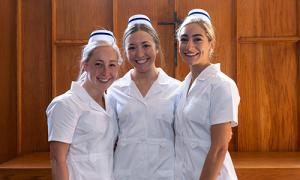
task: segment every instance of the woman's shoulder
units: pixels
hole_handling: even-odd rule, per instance
[[[51,111],[55,109],[65,111],[63,110],[73,111],[77,111],[78,104],[77,106],[76,103],[76,97],[73,92],[69,90],[70,91],[65,92],[65,93],[58,96],[54,98],[48,106],[46,112],[47,112]]]

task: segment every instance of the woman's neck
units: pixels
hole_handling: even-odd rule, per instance
[[[159,70],[158,69],[154,67],[154,68],[146,72],[142,73],[135,70],[132,72],[131,76],[133,81],[134,81],[142,96],[145,97],[151,87],[154,82],[158,77]]]
[[[190,70],[192,74],[192,82],[196,79],[203,70],[211,64],[212,63],[207,63],[203,64],[199,64],[190,66]]]
[[[92,87],[91,83],[90,85],[86,80],[82,85],[82,86],[87,92],[98,104],[104,108],[105,108],[105,104],[103,96],[104,92],[103,90],[103,92],[98,89]]]

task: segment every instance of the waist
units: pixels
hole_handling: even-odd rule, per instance
[[[113,151],[104,151],[106,152],[96,153],[79,154],[78,155],[76,154],[69,153],[67,157],[67,160],[70,161],[96,161],[100,159],[103,160],[112,161],[113,157]]]
[[[205,140],[194,138],[187,137],[181,136],[176,136],[175,139],[175,144],[183,144],[188,145],[193,147],[198,146],[209,146],[209,148],[211,144],[210,140]]]
[[[118,145],[135,144],[147,144],[152,145],[150,144],[157,145],[172,145],[172,146],[174,145],[174,141],[169,139],[163,138],[122,138],[122,137],[118,139]]]

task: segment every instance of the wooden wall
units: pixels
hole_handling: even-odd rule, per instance
[[[177,12],[179,19],[183,20],[189,10],[193,8],[202,8],[207,9],[212,17],[216,30],[217,44],[213,63],[220,62],[222,70],[237,82],[240,91],[241,99],[239,118],[239,127],[234,129],[234,135],[231,143],[230,150],[235,151],[300,151],[300,118],[299,93],[300,65],[299,60],[300,20],[300,2],[296,0],[266,0],[262,1],[258,0],[249,1],[245,0],[200,0],[183,1],[179,0],[80,0],[45,0],[41,1],[31,0],[4,0],[0,7],[1,32],[0,53],[0,73],[2,81],[0,91],[0,163],[19,154],[48,150],[47,133],[45,110],[52,98],[64,92],[69,88],[71,81],[77,79],[81,50],[91,31],[101,27],[114,31],[120,45],[122,45],[122,38],[129,16],[138,13],[144,13],[150,17],[159,34],[165,57],[165,71],[170,75],[182,80],[189,70],[178,54],[177,67],[174,62],[174,37],[172,25],[160,25],[161,22],[171,22],[173,18],[173,12]],[[119,73],[123,75],[131,66],[126,61]]]
[[[238,52],[237,78],[238,85],[242,99],[240,109],[240,118],[241,122],[238,131],[238,151],[294,151],[299,150],[299,118],[297,114],[299,109],[299,102],[296,101],[299,96],[299,85],[298,80],[299,70],[297,67],[299,63],[299,53],[297,56],[297,44],[300,39],[297,30],[297,23],[299,23],[297,16],[297,0],[279,1],[273,1],[269,0],[265,1],[255,0],[251,1],[241,0],[237,4],[237,30]]]
[[[0,36],[0,75],[1,79],[0,88],[0,139],[0,162],[7,160],[15,156],[17,153],[16,149],[17,145],[17,122],[16,124],[17,115],[16,110],[17,112],[16,100],[17,102],[16,70],[16,53],[16,25],[15,21],[16,17],[16,2],[9,0],[2,0],[0,8],[0,27],[1,31]]]

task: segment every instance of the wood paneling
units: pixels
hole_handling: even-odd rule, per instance
[[[297,101],[299,94],[299,64],[299,55],[297,49],[297,43],[300,39],[299,34],[297,34],[297,1],[295,0],[283,1],[285,0],[273,1],[269,0],[265,1],[251,1],[239,0],[237,3],[237,34],[239,42],[237,53],[238,53],[237,77],[241,95],[241,104],[239,114],[240,124],[238,130],[238,151],[295,151],[299,150],[299,101]]]
[[[18,139],[18,152],[21,153],[31,152],[44,150],[44,151],[48,150],[47,135],[47,126],[45,118],[45,108],[51,99],[51,19],[51,4],[50,0],[39,1],[31,0],[26,1],[21,1],[21,34],[21,55],[20,68],[17,70],[20,78],[20,85],[17,90],[20,91],[19,103],[21,103],[19,107],[20,108],[18,119],[18,126],[19,130]]]
[[[1,31],[0,36],[0,58],[1,56],[0,65],[0,75],[1,79],[0,88],[0,146],[0,163],[9,159],[15,156],[17,151],[17,113],[17,109],[16,102],[17,98],[16,75],[16,52],[17,54],[16,47],[16,1],[6,0],[1,1],[0,12],[0,27]]]
[[[53,0],[56,4],[56,9],[53,10],[53,13],[56,13],[56,20],[55,18],[56,26],[56,39],[59,40],[65,39],[70,40],[78,39],[82,40],[82,39],[86,40],[91,32],[96,29],[101,27],[112,31],[112,0],[87,0],[89,1],[83,0]]]
[[[240,54],[238,66],[238,85],[240,88],[241,101],[240,112],[240,122],[238,130],[238,134],[239,138],[238,143],[239,151],[292,151],[297,149],[298,132],[297,123],[297,93],[299,93],[297,89],[297,67],[296,48],[295,44],[279,43],[277,44],[242,44],[240,50]]]
[[[297,35],[297,31],[296,27],[298,22],[296,14],[297,6],[296,7],[297,0],[275,0],[277,1],[269,0],[263,0],[265,1],[257,0],[251,0],[253,1],[245,0],[237,0],[237,8],[238,12],[237,16],[238,22],[237,20],[238,33],[240,36],[255,37],[278,37],[293,36]]]
[[[113,24],[112,1],[108,0],[88,0],[90,1],[82,0],[67,0],[63,1],[57,0],[52,0],[52,19],[53,17],[52,26],[52,42],[53,40],[52,49],[52,93],[53,97],[63,93],[69,89],[72,80],[76,80],[79,72],[80,55],[81,55],[82,46],[86,44],[90,33],[94,30],[104,28],[108,30],[112,30]]]
[[[154,27],[158,31],[165,56],[166,64],[164,68],[168,74],[182,80],[189,70],[185,63],[178,57],[178,67],[173,66],[174,48],[173,29],[172,25],[162,26],[157,22],[169,22],[173,20],[173,11],[177,11],[180,19],[184,18],[190,9],[201,8],[208,10],[213,20],[216,30],[217,44],[213,63],[221,62],[222,70],[237,82],[241,97],[238,132],[235,128],[230,150],[235,151],[300,151],[300,145],[300,97],[299,93],[300,75],[300,22],[300,1],[296,0],[255,0],[251,1],[243,0],[228,0],[220,1],[214,0],[192,1],[168,0],[152,0],[148,1],[130,0],[63,0],[46,0],[42,1],[28,0],[3,0],[0,7],[1,34],[0,51],[0,75],[2,79],[0,86],[0,138],[0,162],[13,157],[17,152],[21,153],[48,150],[47,133],[45,109],[53,97],[62,93],[69,89],[71,81],[77,78],[81,51],[82,47],[87,41],[90,32],[97,28],[102,27],[114,31],[120,46],[122,46],[122,38],[129,16],[139,13],[145,14],[151,18]],[[132,67],[125,61],[124,66],[121,71],[120,76]]]
[[[58,46],[56,51],[57,53],[56,55],[58,58],[56,63],[57,65],[55,70],[57,78],[56,85],[56,91],[57,95],[63,94],[65,92],[69,89],[70,89],[71,81],[72,81],[76,80],[79,74],[79,65],[80,63],[82,46]]]

